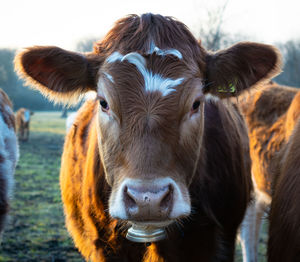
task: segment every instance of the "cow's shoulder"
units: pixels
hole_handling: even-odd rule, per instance
[[[275,83],[270,84],[261,86],[256,88],[251,92],[240,99],[239,104],[242,111],[246,118],[247,123],[251,129],[260,126],[270,126],[277,122],[287,111],[294,97],[298,91],[296,88],[281,86]]]

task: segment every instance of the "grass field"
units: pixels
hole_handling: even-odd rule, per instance
[[[60,113],[46,113],[35,113],[32,118],[30,139],[27,143],[20,143],[20,157],[15,175],[15,191],[11,209],[9,223],[2,240],[0,252],[0,261],[84,261],[78,253],[64,226],[64,219],[59,187],[59,180],[60,158],[62,150],[65,132],[65,119],[59,118]]]
[[[9,222],[6,230],[4,234],[0,250],[0,261],[12,261],[17,262],[22,261],[43,261],[56,262],[69,261],[71,262],[84,261],[74,246],[72,240],[65,229],[63,212],[59,188],[59,180],[60,158],[63,146],[65,131],[65,119],[60,119],[60,113],[39,112],[34,114],[32,118],[30,140],[26,143],[20,143],[20,158],[15,175],[15,191],[11,209]],[[266,224],[264,228],[259,249],[260,257],[259,261],[264,262],[266,235]],[[236,253],[236,261],[242,261],[240,247],[238,247]]]

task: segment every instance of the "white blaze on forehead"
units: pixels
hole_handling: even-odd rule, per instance
[[[115,52],[113,53],[108,57],[106,61],[109,63],[112,63],[117,61],[121,61],[123,57],[124,56],[119,53],[119,52]]]
[[[174,88],[173,87],[177,86],[183,82],[184,78],[181,78],[174,80],[167,78],[162,78],[160,75],[156,74],[152,75],[151,71],[145,78],[145,90],[150,92],[159,91],[161,92],[163,96],[165,96],[177,90]]]
[[[183,82],[184,78],[173,79],[167,78],[162,77],[160,74],[154,74],[150,71],[146,69],[146,61],[144,57],[136,52],[130,53],[124,56],[117,52],[114,52],[112,55],[107,58],[107,62],[112,63],[118,61],[127,61],[130,63],[135,65],[141,74],[142,74],[145,81],[145,90],[148,92],[160,91],[161,92],[163,96],[165,96],[177,90],[173,87],[180,85]],[[169,50],[170,52],[173,50]]]
[[[109,74],[106,72],[104,72],[105,76],[113,83],[114,83],[113,77]]]
[[[161,56],[170,55],[176,56],[177,58],[182,59],[182,55],[181,52],[176,49],[167,49],[163,50],[159,48],[156,46],[155,45],[153,41],[152,41],[150,45],[150,50],[149,48],[148,54],[151,54],[156,53],[156,54]]]

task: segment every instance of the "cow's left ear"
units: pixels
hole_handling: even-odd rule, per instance
[[[15,58],[15,68],[20,77],[26,80],[26,84],[33,88],[38,89],[43,94],[56,102],[63,102],[69,104],[75,101],[80,95],[92,90],[96,90],[97,73],[103,60],[101,56],[92,54],[86,55],[65,50],[57,47],[49,46],[37,46],[28,48],[18,53]]]
[[[225,50],[220,51],[216,53],[207,55],[206,66],[206,75],[204,93],[210,93],[222,98],[225,97],[236,96],[245,90],[258,83],[271,78],[281,72],[281,56],[279,51],[275,47],[268,45],[248,42],[244,42],[235,45]]]

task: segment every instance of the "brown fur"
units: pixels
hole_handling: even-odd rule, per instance
[[[33,113],[34,112],[27,110],[29,109],[21,108],[16,112],[16,127],[19,139],[22,141],[28,141],[29,137],[30,129],[30,118],[29,121],[27,121],[25,119],[25,115],[24,115],[26,111],[29,111],[29,114],[32,115]]]
[[[236,231],[242,219],[251,195],[250,161],[246,127],[237,108],[227,101],[216,98],[234,96],[253,85],[279,72],[280,56],[272,46],[250,43],[243,43],[214,54],[207,53],[183,24],[171,18],[158,15],[147,14],[140,16],[132,15],[118,21],[102,42],[96,43],[94,53],[83,56],[52,47],[30,47],[15,58],[16,69],[20,75],[46,95],[57,101],[69,99],[91,89],[97,91],[99,99],[86,102],[80,109],[76,119],[66,138],[62,160],[60,182],[66,217],[66,224],[79,250],[87,260],[100,261],[233,261]],[[128,241],[125,237],[127,226],[126,221],[110,217],[109,211],[115,194],[126,178],[149,180],[157,178],[171,177],[183,190],[187,189],[193,211],[188,218],[180,218],[168,227],[168,239],[153,244],[149,247]],[[148,71],[170,79],[184,78],[183,82],[169,95],[163,97],[159,91],[145,92],[144,78],[137,68],[126,60],[109,63],[106,59],[116,51],[123,55],[133,52],[139,53],[140,59],[144,59]],[[152,42],[161,49],[177,49],[182,55],[182,60],[173,55],[160,56],[156,53],[148,54]],[[235,80],[236,91],[231,95],[226,85]],[[102,109],[98,102],[104,99],[108,101],[109,109]],[[200,108],[192,109],[193,103],[199,100]],[[220,85],[225,92],[218,93]],[[147,215],[139,219],[147,221]],[[216,96],[212,100],[208,94]],[[108,79],[108,73],[113,80]]]
[[[5,92],[0,88],[0,115],[1,119],[0,126],[0,234],[3,231],[8,211],[9,211],[9,203],[12,192],[12,184],[14,171],[18,156],[18,152],[17,143],[15,135],[15,120],[14,115],[12,109],[12,104]]]
[[[240,104],[249,128],[250,147],[250,151],[252,162],[252,172],[259,190],[269,195],[272,199],[271,209],[269,218],[270,222],[268,250],[268,261],[272,262],[277,261],[299,261],[300,247],[298,244],[300,240],[300,233],[298,229],[300,226],[300,208],[297,208],[298,204],[295,200],[299,195],[298,163],[299,161],[297,152],[299,137],[300,96],[300,92],[295,88],[280,86],[275,83],[271,83],[268,85],[263,86],[251,94],[246,98],[242,99]]]
[[[270,219],[268,249],[268,261],[271,262],[296,261],[300,261],[300,210],[299,206],[300,186],[299,145],[300,147],[300,123],[298,120],[286,145],[282,149],[276,161],[279,163],[274,175],[276,179],[274,185],[271,208],[269,218]]]

